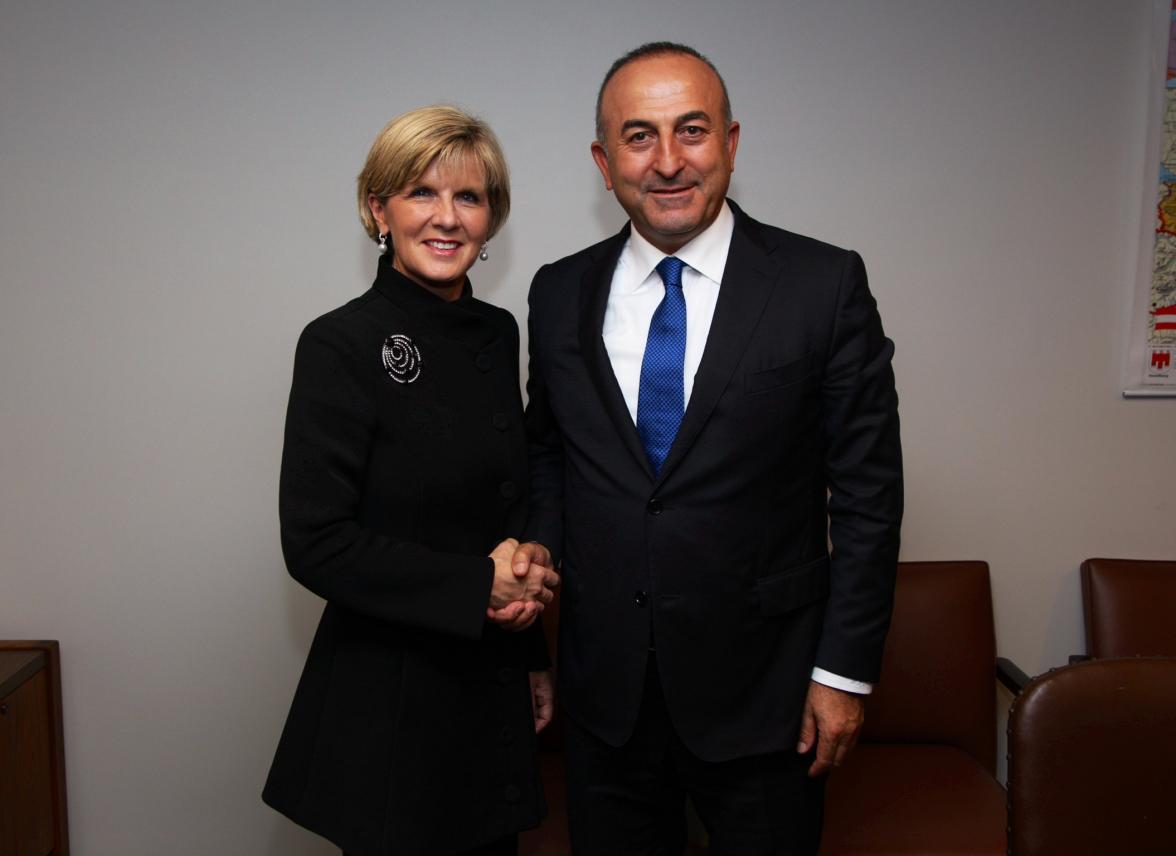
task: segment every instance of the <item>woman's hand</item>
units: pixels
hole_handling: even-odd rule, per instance
[[[494,561],[494,578],[486,616],[505,629],[515,631],[524,629],[534,622],[545,605],[551,602],[554,596],[553,590],[559,585],[560,578],[551,566],[550,554],[546,547],[533,542],[521,545],[514,538],[508,538],[499,544],[489,555]]]
[[[539,733],[551,722],[554,714],[554,707],[555,693],[553,676],[551,670],[531,671],[529,675],[535,732]]]

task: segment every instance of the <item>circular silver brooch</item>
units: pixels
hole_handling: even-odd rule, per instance
[[[385,339],[382,349],[382,363],[389,376],[398,383],[412,383],[419,377],[421,369],[421,358],[419,350],[415,343],[407,336],[403,334],[392,334]]]

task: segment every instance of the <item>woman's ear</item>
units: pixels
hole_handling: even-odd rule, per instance
[[[378,233],[383,234],[389,232],[387,220],[385,200],[373,194],[369,194],[367,201],[368,206],[371,213],[378,226]]]

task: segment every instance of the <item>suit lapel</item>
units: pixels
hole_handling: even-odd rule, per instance
[[[622,443],[652,480],[653,474],[609,360],[602,336],[603,322],[613,275],[619,255],[628,237],[629,229],[628,224],[613,241],[603,245],[601,252],[584,273],[580,288],[579,337],[581,353],[588,373],[607,413],[614,424]]]
[[[729,202],[736,219],[734,231],[717,303],[703,354],[681,425],[657,480],[662,482],[685,455],[706,423],[725,389],[749,342],[775,284],[783,270],[783,262],[753,239],[756,224],[733,203]]]

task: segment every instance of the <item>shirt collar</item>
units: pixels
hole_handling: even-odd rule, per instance
[[[734,216],[725,200],[716,218],[705,230],[673,254],[691,268],[716,283],[721,283],[734,229]],[[636,290],[649,276],[667,254],[653,245],[635,229],[631,229],[629,240],[622,254],[628,256],[627,262],[633,270],[634,277],[631,281],[631,290]]]

